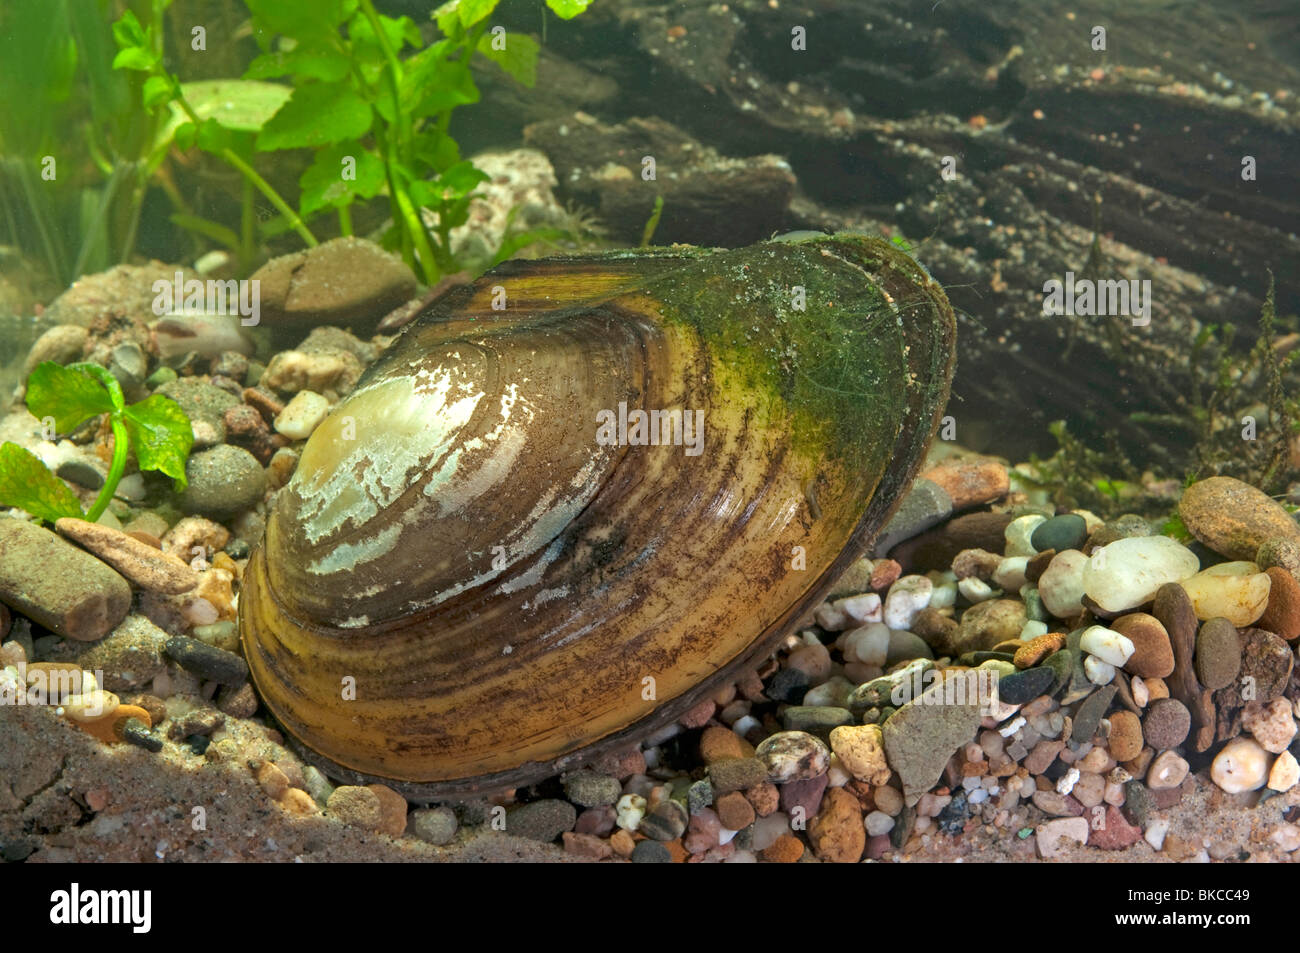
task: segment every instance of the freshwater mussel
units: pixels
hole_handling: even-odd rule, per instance
[[[276,498],[263,541],[250,560],[240,600],[240,632],[254,681],[267,707],[303,755],[337,779],[384,782],[418,800],[527,784],[665,726],[773,648],[866,548],[914,476],[946,401],[954,356],[954,317],[942,291],[910,255],[882,239],[845,235],[789,237],[734,251],[679,247],[507,263],[437,299],[405,330],[305,444],[295,476]]]

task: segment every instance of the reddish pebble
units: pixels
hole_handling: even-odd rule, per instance
[[[739,831],[753,823],[756,817],[756,813],[754,807],[742,793],[737,791],[728,793],[718,798],[714,809],[723,827],[729,830]]]
[[[779,793],[775,785],[768,782],[764,782],[748,789],[744,793],[746,798],[754,808],[758,817],[765,817],[776,811],[779,805]]]
[[[571,832],[562,832],[562,839],[565,852],[580,857],[602,860],[609,858],[613,852],[610,843],[594,835]]]
[[[610,835],[614,829],[616,818],[616,813],[613,807],[607,805],[586,809],[579,814],[576,821],[574,831],[578,833],[603,837]]]
[[[1108,805],[1104,817],[1098,820],[1090,816],[1090,831],[1088,841],[1089,845],[1106,850],[1120,850],[1131,846],[1142,839],[1142,829],[1127,822],[1120,810],[1113,805]]]
[[[869,585],[872,590],[878,591],[886,589],[894,583],[901,576],[902,568],[899,563],[891,559],[881,559],[873,562]]]
[[[1300,583],[1285,569],[1275,566],[1265,570],[1271,581],[1270,593],[1264,615],[1255,623],[1255,627],[1271,632],[1288,641],[1293,641],[1300,637]]]
[[[716,707],[713,699],[707,699],[687,710],[678,720],[683,727],[689,729],[703,728],[713,716]]]
[[[795,863],[802,857],[805,849],[802,841],[792,834],[783,834],[774,842],[762,851],[761,855],[764,860],[775,863]]]

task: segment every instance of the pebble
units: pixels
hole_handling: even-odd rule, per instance
[[[1090,742],[1117,691],[1117,687],[1113,684],[1101,687],[1089,695],[1075,711],[1071,738],[1077,745]]]
[[[806,820],[816,815],[829,782],[828,774],[823,774],[815,778],[789,782],[779,787],[779,804],[781,811],[792,818],[801,818]]]
[[[665,798],[657,804],[642,818],[637,829],[649,838],[663,842],[672,841],[682,836],[686,830],[690,817],[685,806],[677,801]]]
[[[266,477],[263,468],[252,454],[241,448],[223,444],[190,456],[186,463],[186,473],[189,484],[181,496],[181,504],[186,512],[216,517],[229,516],[260,503],[266,490]]]
[[[758,818],[766,817],[776,811],[779,806],[779,793],[777,788],[769,782],[765,781],[743,791],[744,795],[754,808]]]
[[[1264,569],[1271,582],[1266,609],[1257,622],[1258,627],[1278,635],[1289,642],[1300,638],[1300,583],[1288,570],[1275,566]]]
[[[276,416],[273,424],[276,431],[291,440],[306,440],[329,413],[330,403],[325,397],[311,390],[304,389],[297,392],[280,413]]]
[[[593,835],[573,832],[563,832],[561,836],[563,848],[566,854],[598,861],[610,858],[613,853],[611,845],[605,840]]]
[[[1110,729],[1109,740],[1109,752],[1116,761],[1125,762],[1137,757],[1141,752],[1144,742],[1140,719],[1130,711],[1116,711],[1109,716]]]
[[[1189,772],[1189,763],[1173,750],[1165,750],[1153,759],[1146,775],[1146,785],[1149,790],[1156,791],[1172,790],[1180,786]]]
[[[1080,817],[1067,817],[1052,820],[1038,826],[1036,830],[1036,842],[1040,856],[1044,859],[1057,859],[1065,856],[1071,844],[1083,845],[1087,842],[1090,830],[1088,819]]]
[[[879,836],[887,834],[895,827],[895,819],[884,812],[877,810],[869,813],[864,820],[864,826],[868,836]]]
[[[173,553],[187,562],[192,562],[199,554],[205,559],[210,555],[222,549],[230,542],[231,536],[230,532],[218,523],[202,517],[191,516],[180,519],[163,535],[161,541],[165,552]]]
[[[846,705],[852,713],[860,715],[872,708],[878,708],[888,705],[896,706],[911,700],[918,683],[924,684],[923,674],[935,666],[931,659],[917,659],[891,673],[861,684],[851,692]]]
[[[1174,659],[1172,644],[1165,628],[1155,617],[1145,613],[1129,613],[1110,622],[1110,628],[1128,639],[1135,649],[1123,667],[1130,673],[1144,678],[1153,677],[1163,678],[1173,673]]]
[[[1013,657],[1013,663],[1017,668],[1026,669],[1039,665],[1045,658],[1065,647],[1066,639],[1064,633],[1054,632],[1048,632],[1031,638],[1017,649]]]
[[[964,458],[948,458],[920,475],[941,487],[950,498],[952,507],[957,510],[995,501],[1005,496],[1009,490],[1009,476],[1005,466],[994,460],[976,457]]]
[[[767,780],[777,784],[814,778],[826,773],[829,767],[830,752],[826,744],[816,737],[803,731],[783,731],[770,736],[762,741],[756,749],[755,754],[764,764],[767,770]]]
[[[977,675],[964,673],[929,687],[917,698],[902,707],[884,723],[882,733],[888,764],[900,777],[907,802],[913,804],[936,783],[953,752],[976,736],[980,723],[979,684]]]
[[[715,811],[724,828],[738,831],[747,827],[756,820],[756,811],[744,793],[736,791],[722,796],[717,800]]]
[[[183,377],[163,384],[154,391],[178,403],[191,423],[195,450],[222,444],[227,438],[223,415],[227,410],[240,404],[239,398],[203,380],[193,377]]]
[[[206,680],[214,681],[224,685],[241,685],[247,680],[249,672],[247,663],[238,655],[184,636],[172,636],[164,644],[164,653],[184,669]]]
[[[1114,679],[1116,672],[1115,667],[1093,655],[1088,655],[1084,660],[1083,667],[1088,680],[1097,685],[1103,685],[1110,684]]]
[[[1108,805],[1099,823],[1090,823],[1089,845],[1105,850],[1121,850],[1132,846],[1143,838],[1142,828],[1129,823],[1118,808],[1112,805]]]
[[[1287,571],[1293,578],[1300,582],[1300,540],[1284,538],[1273,538],[1264,543],[1253,558],[1257,565],[1263,570],[1276,567]]]
[[[1241,667],[1241,645],[1236,627],[1225,618],[1210,618],[1202,624],[1196,639],[1195,660],[1195,673],[1200,682],[1207,688],[1214,690],[1226,687],[1237,678]]]
[[[803,855],[805,850],[803,842],[792,834],[782,834],[769,846],[761,852],[763,859],[773,863],[796,863]]]
[[[823,738],[829,734],[830,730],[838,726],[853,724],[854,718],[850,711],[843,707],[793,705],[785,708],[781,716],[783,725],[787,731],[806,732]]]
[[[910,540],[949,518],[953,509],[952,502],[946,491],[936,483],[919,477],[914,482],[896,511],[877,536],[872,550],[873,554],[884,555],[904,540]]]
[[[76,518],[63,518],[56,521],[55,528],[60,535],[80,545],[113,567],[127,579],[145,590],[174,595],[191,591],[198,586],[199,576],[189,565],[173,555],[165,553],[118,530]]]
[[[799,704],[807,690],[810,683],[807,675],[796,669],[784,668],[778,670],[763,683],[763,693],[773,701],[784,702],[791,704]]]
[[[906,631],[890,630],[888,652],[884,664],[886,668],[915,659],[933,659],[933,652],[923,639],[911,632]],[[807,695],[804,702],[807,704]]]
[[[891,630],[885,624],[877,622],[868,624],[851,630],[841,638],[841,650],[846,662],[856,661],[869,666],[883,666],[888,658]]]
[[[1191,601],[1197,618],[1205,620],[1222,616],[1239,628],[1248,626],[1261,617],[1267,606],[1272,582],[1267,574],[1258,572],[1255,564],[1250,562],[1229,562],[1215,565],[1181,582]]]
[[[998,567],[1005,561],[1006,557],[982,549],[974,548],[961,551],[952,561],[951,570],[959,582],[972,578],[987,582],[991,581]]]
[[[52,661],[70,661],[86,671],[102,673],[103,687],[114,692],[137,689],[146,685],[164,669],[163,649],[169,636],[143,615],[130,614],[101,640],[91,643],[64,640],[52,648],[47,657]]]
[[[1004,532],[1005,546],[1004,555],[1009,557],[1016,556],[1032,557],[1036,552],[1031,540],[1037,528],[1047,522],[1047,518],[1041,515],[1032,514],[1013,519],[1007,526]]]
[[[607,805],[600,807],[587,809],[579,813],[575,823],[574,832],[593,835],[599,837],[607,837],[616,829],[617,814],[613,807]]]
[[[741,759],[752,755],[752,748],[744,740],[731,730],[717,725],[706,726],[700,738],[699,747],[701,760],[707,765],[729,759]]]
[[[808,839],[817,858],[825,862],[840,863],[856,863],[861,859],[866,843],[866,833],[860,805],[856,797],[843,788],[831,788],[824,799],[821,810],[808,825]]]
[[[749,789],[768,780],[768,769],[765,762],[755,757],[725,759],[708,764],[709,779],[716,794],[721,795],[732,791]]]
[[[100,560],[35,524],[16,519],[0,518],[0,599],[17,612],[55,633],[79,641],[94,641],[102,638],[125,618],[130,608],[132,597],[130,586],[124,578]]]
[[[955,654],[963,654],[967,652],[991,650],[993,646],[1001,642],[1017,638],[1027,619],[1025,607],[1021,601],[1013,599],[991,599],[972,606],[963,613],[955,643],[951,648]]]
[[[1300,541],[1300,528],[1282,506],[1257,488],[1231,477],[1214,477],[1195,483],[1184,491],[1178,506],[1179,515],[1190,533],[1210,549],[1229,559],[1240,560],[1254,559],[1261,545],[1274,540]]]
[[[1066,514],[1053,517],[1038,525],[1031,537],[1031,544],[1036,551],[1056,550],[1061,551],[1079,549],[1087,539],[1088,532],[1086,520],[1075,514]]]
[[[572,804],[558,799],[542,799],[522,805],[507,813],[506,828],[508,833],[525,838],[549,843],[559,838],[562,833],[573,830],[578,815]]]
[[[1082,650],[1113,666],[1120,667],[1124,666],[1135,652],[1135,647],[1132,641],[1118,632],[1099,625],[1094,625],[1084,630],[1079,643]]]
[[[1194,575],[1199,568],[1199,561],[1191,551],[1173,539],[1161,535],[1120,539],[1094,551],[1083,569],[1084,593],[1105,611],[1115,613],[1136,608],[1152,600],[1160,587],[1166,583],[1179,582]]]
[[[890,588],[884,601],[883,612],[883,623],[892,629],[906,630],[910,628],[916,615],[928,606],[934,586],[928,577],[917,575],[907,575],[899,578]]]
[[[1066,550],[1058,553],[1051,561],[1038,580],[1037,591],[1044,607],[1054,617],[1064,619],[1072,618],[1083,611],[1082,600],[1084,593],[1083,573],[1089,558],[1077,550]]]
[[[1291,701],[1284,697],[1279,697],[1265,704],[1255,699],[1247,703],[1242,713],[1242,728],[1251,734],[1266,751],[1279,755],[1288,748],[1296,736],[1297,728]]]
[[[811,685],[823,684],[830,676],[832,671],[832,660],[828,649],[822,643],[802,645],[790,652],[786,661],[787,666],[805,673]],[[687,727],[702,727],[707,720],[707,716],[696,724]]]
[[[1283,751],[1274,762],[1269,774],[1267,785],[1270,789],[1281,792],[1288,791],[1300,781],[1300,764],[1290,751]]]
[[[1045,667],[1035,667],[1000,677],[997,684],[999,698],[1002,703],[1010,705],[1023,705],[1046,693],[1055,680],[1056,674],[1052,669]]]
[[[1256,699],[1261,702],[1269,702],[1282,694],[1291,678],[1295,657],[1285,641],[1278,636],[1257,628],[1250,628],[1240,632],[1239,643],[1241,650],[1241,679],[1244,684],[1248,678],[1252,680]]]
[[[591,771],[579,770],[565,777],[563,783],[564,794],[571,802],[580,807],[587,808],[614,804],[621,797],[622,789],[618,779],[605,775],[601,775]]]
[[[616,805],[616,823],[619,828],[628,831],[636,831],[644,816],[647,806],[646,799],[640,795],[632,794],[624,794],[618,801]]]
[[[831,748],[846,771],[858,780],[875,786],[887,783],[892,773],[886,758],[882,728],[876,725],[837,727],[831,731],[829,738]]]
[[[1150,704],[1142,721],[1143,735],[1146,742],[1158,751],[1174,748],[1183,743],[1187,738],[1191,725],[1191,717],[1188,708],[1181,702],[1172,698],[1163,698],[1155,701]]]
[[[672,855],[668,848],[658,841],[645,840],[637,843],[631,852],[630,859],[632,863],[673,863]]]
[[[327,812],[346,824],[366,830],[378,831],[382,825],[384,817],[382,804],[379,796],[369,787],[345,785],[336,788],[329,797],[326,807]]]
[[[842,676],[837,675],[832,677],[825,682],[811,689],[805,694],[804,703],[809,705],[846,708],[849,696],[855,686],[847,679]]]
[[[1256,790],[1265,785],[1269,771],[1269,754],[1252,738],[1240,736],[1228,742],[1215,758],[1211,766],[1211,779],[1225,792],[1233,794]]]

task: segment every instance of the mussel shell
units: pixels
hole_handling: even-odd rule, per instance
[[[772,648],[864,551],[913,478],[947,398],[954,352],[954,319],[943,292],[911,257],[881,239],[841,235],[767,243],[734,251],[681,248],[508,263],[433,302],[399,337],[306,443],[296,474],[275,500],[264,539],[246,570],[240,601],[240,632],[254,682],[268,708],[304,754],[336,778],[387,783],[414,798],[444,797],[529,783],[664,726]],[[598,413],[620,407],[704,412],[702,453],[677,445],[610,445],[597,441]]]

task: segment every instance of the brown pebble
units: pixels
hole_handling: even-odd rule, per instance
[[[898,562],[892,559],[878,559],[873,562],[869,585],[870,589],[874,591],[881,591],[887,589],[902,575],[902,567]]]
[[[788,833],[781,835],[771,844],[759,853],[764,860],[775,863],[795,863],[801,858],[805,850],[803,842],[797,837]]]
[[[288,778],[278,766],[268,761],[262,763],[255,775],[255,779],[269,797],[274,800],[279,799],[289,787]]]
[[[328,813],[346,824],[366,830],[378,831],[384,821],[384,812],[379,796],[369,787],[343,785],[335,789],[329,796],[326,807]]]
[[[738,791],[725,794],[718,798],[713,807],[725,829],[739,831],[753,823],[756,816],[756,810],[743,793]]]
[[[1064,648],[1066,643],[1066,636],[1061,633],[1049,632],[1031,639],[1015,652],[1013,663],[1018,669],[1027,669],[1037,665],[1048,656]]]
[[[1028,559],[1025,570],[1025,577],[1027,581],[1036,584],[1056,554],[1056,549],[1050,549],[1038,553]]]
[[[952,500],[953,509],[957,510],[997,500],[1006,495],[1009,489],[1009,477],[1006,467],[995,460],[973,457],[960,459],[952,458],[943,461],[923,474],[922,478],[930,480],[944,489]]]
[[[78,544],[114,568],[127,579],[143,589],[164,594],[175,595],[192,591],[199,585],[199,576],[190,566],[174,555],[165,553],[114,528],[76,518],[63,518],[56,521],[55,528],[60,535]]]
[[[222,686],[217,695],[217,706],[220,711],[232,717],[239,718],[249,718],[256,712],[259,702],[251,683],[246,682],[239,686]]]
[[[1162,751],[1176,747],[1186,740],[1191,724],[1189,709],[1179,701],[1172,698],[1163,698],[1151,703],[1142,722],[1142,732],[1146,742],[1158,751]]]
[[[1173,673],[1175,663],[1172,645],[1168,632],[1158,619],[1146,613],[1137,612],[1124,615],[1112,621],[1109,627],[1128,638],[1134,644],[1134,652],[1123,667],[1127,672],[1145,678],[1153,677],[1164,678]]]
[[[109,793],[106,788],[93,788],[86,791],[84,797],[87,807],[96,812],[102,811],[110,802]]]
[[[1271,581],[1271,586],[1267,606],[1263,616],[1255,623],[1256,627],[1278,635],[1289,642],[1300,638],[1300,584],[1285,568],[1272,567],[1265,570]]]
[[[826,792],[820,811],[808,825],[808,836],[815,854],[820,860],[837,863],[856,863],[861,857],[865,847],[866,835],[861,809],[857,798],[842,788],[831,788]]]
[[[381,814],[380,823],[377,830],[395,837],[400,836],[406,829],[408,804],[402,796],[387,786],[378,783],[365,786],[378,797]]]
[[[610,858],[613,853],[611,843],[593,835],[565,831],[561,836],[565,852],[575,856],[599,860]]]
[[[635,847],[636,841],[628,831],[620,828],[614,831],[609,840],[610,846],[614,854],[624,858],[630,857]]]
[[[728,728],[714,725],[705,728],[700,739],[700,757],[706,765],[727,759],[751,757],[754,751],[751,746]]]
[[[1112,757],[1119,762],[1127,762],[1139,756],[1143,746],[1143,736],[1140,718],[1128,711],[1118,711],[1109,715],[1110,727],[1109,750]]]
[[[276,801],[286,812],[296,816],[314,816],[320,813],[319,807],[307,792],[295,787],[288,787]]]
[[[705,726],[713,716],[716,706],[712,699],[706,699],[695,706],[687,710],[678,720],[682,727],[689,729],[697,729]]]
[[[753,807],[758,817],[765,817],[773,813],[779,805],[779,792],[775,785],[770,782],[765,781],[745,790],[744,795]]]
[[[167,711],[165,702],[156,696],[147,693],[134,695],[123,699],[124,704],[137,706],[144,709],[149,713],[152,725],[156,726],[161,724],[167,717]]]

